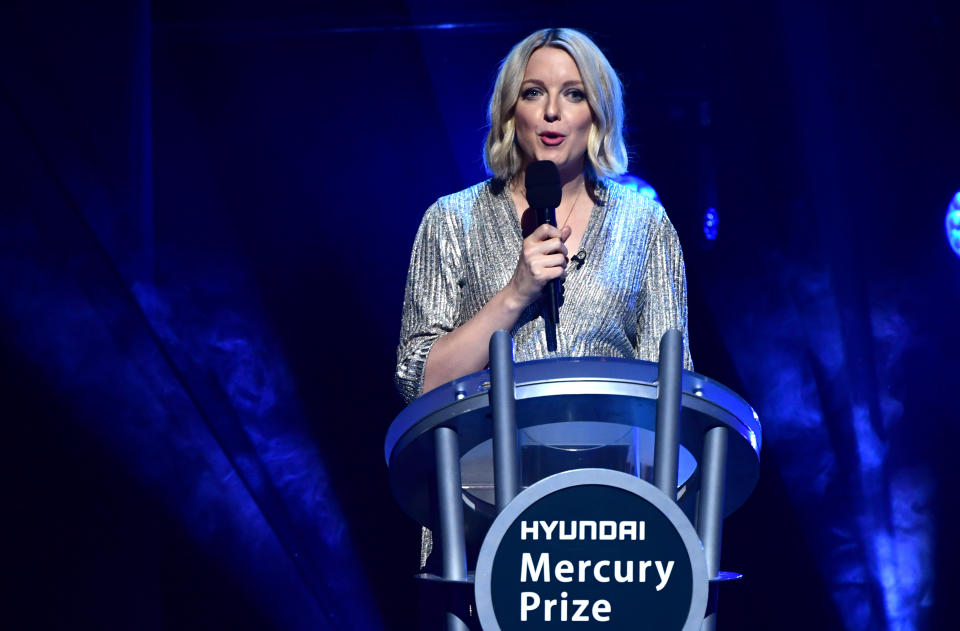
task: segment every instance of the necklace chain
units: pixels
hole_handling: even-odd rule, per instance
[[[586,252],[581,241],[578,252],[569,259],[572,261],[577,263],[577,269],[582,267],[586,258]],[[560,224],[560,228],[566,227],[574,211],[584,189],[580,188],[564,222]],[[520,184],[518,192],[522,197],[526,196],[525,186],[521,185]]]
[[[582,186],[578,191],[577,195],[571,207],[565,220],[560,226],[561,229],[567,226],[572,215],[575,209],[583,190]]]
[[[558,225],[561,229],[567,225],[574,211],[583,191],[583,186],[578,191],[577,195],[563,223]],[[526,190],[525,185],[521,184],[518,188],[517,192],[522,196],[520,197],[526,197]]]

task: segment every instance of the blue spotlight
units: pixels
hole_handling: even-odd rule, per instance
[[[945,227],[947,240],[955,254],[960,255],[960,190],[953,197],[947,209],[945,220]]]
[[[660,203],[660,199],[656,190],[645,180],[637,176],[626,173],[615,178],[615,181],[631,189],[636,191],[642,196]]]
[[[710,207],[706,209],[703,218],[703,231],[705,239],[709,241],[713,241],[717,238],[719,220],[718,213],[714,207]]]

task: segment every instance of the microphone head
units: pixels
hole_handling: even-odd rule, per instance
[[[526,198],[530,207],[535,209],[556,208],[560,205],[562,190],[559,172],[556,164],[550,160],[530,162],[526,168],[525,176]]]

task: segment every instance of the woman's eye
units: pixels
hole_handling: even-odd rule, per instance
[[[528,88],[522,92],[522,98],[529,100],[535,98],[540,95],[540,90],[537,88]]]
[[[583,91],[579,90],[570,90],[567,94],[570,99],[577,102],[581,101],[586,98],[586,96]]]

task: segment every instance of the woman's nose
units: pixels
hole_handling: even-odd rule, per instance
[[[560,116],[560,111],[557,103],[555,99],[550,98],[546,100],[544,114],[544,119],[549,122],[559,120]]]

